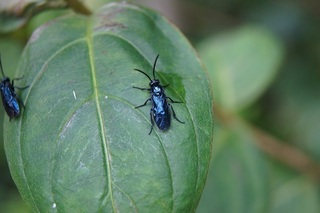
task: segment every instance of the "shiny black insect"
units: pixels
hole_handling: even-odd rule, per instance
[[[4,73],[2,65],[1,56],[0,57],[0,67],[3,78],[1,81],[0,86],[0,91],[3,105],[8,116],[9,116],[10,120],[14,117],[18,117],[21,111],[20,108],[19,104],[24,107],[23,103],[17,96],[15,92],[15,88],[20,89],[25,89],[29,86],[23,87],[18,87],[14,86],[14,80],[19,80],[23,78],[21,77],[12,79],[12,82],[10,82],[10,78],[6,77]]]
[[[171,121],[171,116],[169,107],[170,108],[171,108],[173,116],[178,122],[183,123],[184,123],[177,118],[175,112],[173,108],[167,101],[168,98],[172,103],[183,103],[179,101],[175,101],[165,95],[164,88],[165,88],[170,85],[163,86],[161,85],[159,80],[155,78],[155,69],[156,65],[159,55],[157,55],[153,67],[153,75],[154,79],[153,80],[143,71],[138,69],[134,69],[134,70],[142,73],[148,77],[150,81],[149,85],[150,87],[151,88],[146,88],[132,87],[134,88],[142,90],[149,91],[151,96],[150,98],[145,101],[145,103],[134,108],[138,108],[146,105],[148,101],[152,101],[152,107],[150,111],[151,131],[150,129],[149,135],[150,135],[153,129],[154,123],[155,122],[160,130],[165,131],[169,129]]]

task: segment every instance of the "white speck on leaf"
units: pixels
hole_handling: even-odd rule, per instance
[[[73,91],[73,95],[76,101],[77,97],[75,91]]]
[[[56,208],[56,203],[53,203],[52,208]]]
[[[109,98],[107,97],[109,96],[105,96],[105,99]]]

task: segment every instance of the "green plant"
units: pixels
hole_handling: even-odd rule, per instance
[[[212,94],[203,68],[194,51],[186,39],[164,17],[148,9],[125,3],[111,3],[92,13],[85,11],[86,15],[70,14],[49,21],[34,31],[23,51],[17,71],[16,76],[24,76],[20,84],[29,84],[29,88],[19,93],[26,106],[21,116],[10,122],[6,116],[4,124],[4,141],[7,158],[12,176],[22,196],[33,212],[100,212],[178,212],[195,211],[204,186],[210,161],[213,125],[212,116]],[[164,134],[157,129],[149,136],[150,121],[148,108],[134,109],[149,96],[136,91],[131,87],[149,84],[145,78],[132,70],[136,68],[151,71],[154,58],[160,53],[156,74],[164,85],[171,84],[166,89],[167,95],[185,103],[175,108],[180,117],[186,122],[182,125],[173,120],[170,130]]]

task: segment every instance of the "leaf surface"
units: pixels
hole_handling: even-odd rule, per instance
[[[5,149],[12,175],[23,198],[35,212],[191,212],[195,210],[204,185],[210,160],[213,124],[212,117],[212,96],[206,75],[193,49],[183,36],[163,17],[152,11],[135,6],[123,3],[106,5],[90,17],[71,15],[49,22],[35,31],[30,39],[20,62],[17,75],[25,77],[22,83],[29,84],[29,88],[19,93],[26,106],[20,118],[11,121],[5,120]],[[157,54],[160,54],[156,69],[156,77],[160,79],[162,85],[170,84],[166,89],[166,95],[177,101],[183,101],[182,104],[172,104],[179,119],[186,122],[182,125],[172,118],[171,127],[166,133],[155,127],[151,135],[148,135],[151,124],[149,116],[151,105],[137,109],[133,108],[141,104],[150,97],[148,92],[137,90],[131,87],[148,87],[149,80],[142,74],[132,69],[137,68],[143,70],[151,76],[152,66]]]
[[[255,146],[253,141],[255,139],[241,122],[236,122],[229,126],[215,125],[215,144],[213,148],[213,157],[210,170],[204,191],[200,201],[197,213],[215,212],[242,213],[248,213],[265,212],[268,207],[268,201],[270,192],[269,187],[269,178],[266,165],[267,161],[259,150]]]
[[[213,83],[213,88],[215,92],[215,103],[227,110],[232,111],[238,111],[248,106],[256,100],[266,89],[271,82],[277,72],[283,57],[283,47],[277,38],[268,31],[262,28],[251,26],[244,27],[218,35],[206,40],[199,45],[199,51],[209,72],[210,77]]]

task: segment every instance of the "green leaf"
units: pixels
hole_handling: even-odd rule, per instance
[[[239,29],[218,35],[205,41],[199,45],[199,51],[209,72],[215,94],[215,102],[223,108],[233,111],[238,111],[248,106],[258,98],[266,89],[273,79],[278,70],[283,57],[283,48],[280,42],[268,31],[261,28],[251,26],[247,26]]]
[[[34,212],[187,212],[195,210],[205,183],[211,152],[213,123],[212,118],[212,96],[206,75],[193,49],[181,33],[164,18],[153,11],[124,3],[106,5],[90,17],[72,15],[52,21],[34,32],[27,45],[19,65],[17,76],[26,76],[19,84],[31,86],[19,94],[26,106],[21,116],[11,121],[5,120],[5,148],[12,175],[23,198]],[[173,118],[169,131],[162,133],[157,127],[148,135],[151,126],[149,115],[151,105],[137,109],[134,108],[149,98],[148,92],[137,90],[132,86],[148,87],[149,81],[146,77],[132,69],[139,68],[151,75],[152,66],[157,54],[161,54],[156,69],[156,75],[164,85],[170,84],[166,89],[166,94],[174,100],[184,101],[182,104],[172,104],[179,119],[184,120],[185,124],[179,123]]]
[[[270,183],[271,183],[270,189],[272,189],[270,203],[269,212],[274,213],[293,212],[291,213],[307,212],[314,213],[319,212],[320,207],[319,203],[320,195],[318,187],[318,182],[309,178],[302,174],[302,175],[283,165],[273,161],[269,163],[270,165],[268,166],[272,174]]]
[[[214,138],[215,144],[213,148],[213,157],[210,170],[207,181],[206,186],[197,210],[198,213],[207,212],[248,213],[265,212],[268,205],[267,201],[269,196],[267,168],[265,159],[261,153],[255,146],[253,141],[255,140],[251,134],[241,122],[236,122],[231,127],[219,126],[215,125],[215,136]]]
[[[319,185],[314,182],[310,181],[310,179],[304,178],[300,178],[291,181],[276,189],[273,195],[273,205],[270,212],[275,213],[282,213],[286,212],[295,213],[306,212],[315,213],[319,212],[320,207],[319,204],[319,200],[320,196],[317,187]]]

